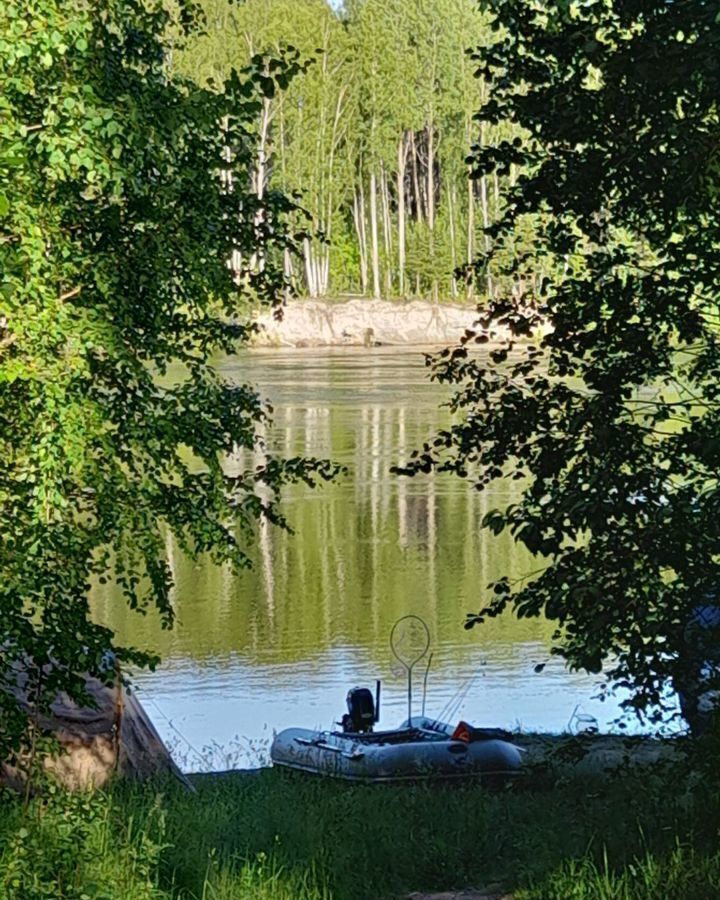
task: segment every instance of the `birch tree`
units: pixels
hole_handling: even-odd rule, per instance
[[[465,159],[472,148],[512,137],[512,125],[477,123],[473,113],[492,85],[475,79],[468,49],[487,41],[487,22],[471,0],[350,0],[339,13],[322,0],[250,0],[238,6],[226,0],[204,0],[208,24],[206,34],[189,53],[177,55],[179,67],[199,77],[226,72],[232,62],[246,64],[259,52],[278,54],[289,45],[296,47],[301,63],[312,61],[286,91],[279,91],[259,110],[256,192],[273,185],[298,194],[308,214],[300,267],[287,255],[286,272],[302,293],[318,297],[345,290],[375,296],[472,297],[476,284],[482,297],[493,295],[497,278],[486,263],[481,283],[465,276],[461,292],[455,270],[474,267],[476,248],[488,253],[492,244],[488,231],[497,220],[509,177],[483,174],[473,180]]]

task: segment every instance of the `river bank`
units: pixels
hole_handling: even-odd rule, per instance
[[[538,774],[565,779],[611,776],[623,770],[644,769],[650,772],[659,767],[682,766],[689,747],[689,738],[681,736],[666,738],[644,734],[628,735],[613,733],[600,733],[588,731],[575,734],[567,733],[516,732],[509,738],[522,752],[522,768],[518,777],[527,781]],[[258,767],[187,773],[186,778],[195,786],[209,780],[256,777],[270,770],[270,766],[263,764]]]
[[[421,300],[393,301],[355,298],[338,302],[294,299],[284,310],[282,319],[277,321],[271,313],[264,313],[255,319],[260,329],[253,341],[254,346],[267,347],[394,346],[441,345],[456,343],[468,328],[472,328],[478,317],[477,309],[474,305],[444,304]]]
[[[548,769],[494,792],[477,783],[391,786],[352,785],[271,769],[252,777],[199,778],[192,793],[176,783],[124,784],[92,796],[54,791],[32,800],[28,809],[10,795],[0,795],[0,896],[5,900],[95,897],[114,900],[399,900],[417,892],[452,892],[494,886],[516,900],[704,900],[720,897],[720,855],[717,844],[720,809],[717,792],[702,772],[680,762],[670,767],[622,769],[611,776],[558,776]]]

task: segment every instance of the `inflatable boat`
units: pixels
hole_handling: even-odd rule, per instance
[[[511,735],[498,729],[479,729],[462,722],[456,727],[421,717],[414,717],[395,730],[373,731],[377,717],[369,690],[357,687],[347,695],[349,712],[341,720],[342,731],[318,731],[301,728],[288,728],[276,735],[271,747],[271,758],[274,765],[357,782],[391,782],[478,777],[506,777],[518,772],[521,764],[521,751],[509,739]]]

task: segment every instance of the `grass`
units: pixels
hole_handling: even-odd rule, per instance
[[[78,900],[373,900],[403,896],[414,890],[441,890],[501,883],[520,900],[712,900],[720,897],[720,801],[704,780],[690,773],[658,768],[648,773],[626,772],[612,778],[563,780],[539,775],[501,790],[489,791],[479,785],[355,786],[270,769],[253,776],[203,777],[194,794],[175,784],[138,786],[118,785],[108,793],[72,796],[52,787],[33,800],[26,812],[18,799],[7,794],[0,799],[0,900],[63,898]]]
[[[570,860],[538,886],[517,893],[517,900],[709,900],[720,895],[720,852],[700,854],[678,844],[673,851],[660,858],[650,853],[629,863],[619,871],[613,871],[606,855],[600,864],[587,857],[577,860]]]

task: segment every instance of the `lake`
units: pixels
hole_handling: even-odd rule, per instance
[[[517,620],[508,616],[465,631],[465,613],[478,610],[487,598],[487,584],[502,573],[520,579],[539,565],[504,534],[496,537],[479,528],[484,513],[511,500],[507,489],[477,493],[469,484],[445,474],[401,479],[388,471],[448,421],[447,388],[429,382],[421,351],[416,350],[345,348],[333,350],[251,351],[222,363],[223,374],[258,386],[275,408],[265,439],[281,454],[325,456],[345,465],[348,474],[315,490],[300,485],[286,489],[283,507],[294,534],[270,527],[259,527],[252,553],[254,569],[238,574],[205,561],[191,562],[168,540],[168,555],[176,581],[173,598],[178,620],[172,632],[162,630],[157,618],[129,612],[113,588],[96,588],[92,600],[96,616],[116,630],[121,641],[161,652],[163,663],[156,671],[135,674],[135,688],[160,733],[186,771],[199,771],[264,763],[273,731],[292,725],[332,727],[345,710],[345,696],[349,687],[383,681],[382,726],[397,725],[407,714],[406,675],[388,644],[392,626],[402,615],[420,615],[430,630],[432,656],[425,700],[427,714],[455,721],[539,730],[560,730],[592,714],[604,729],[620,713],[615,703],[596,700],[598,678],[570,672],[548,654],[552,626],[541,620]],[[420,713],[426,659],[416,668],[414,713]],[[254,460],[239,458],[229,464],[246,465]],[[548,663],[539,674],[533,670],[538,663]]]

